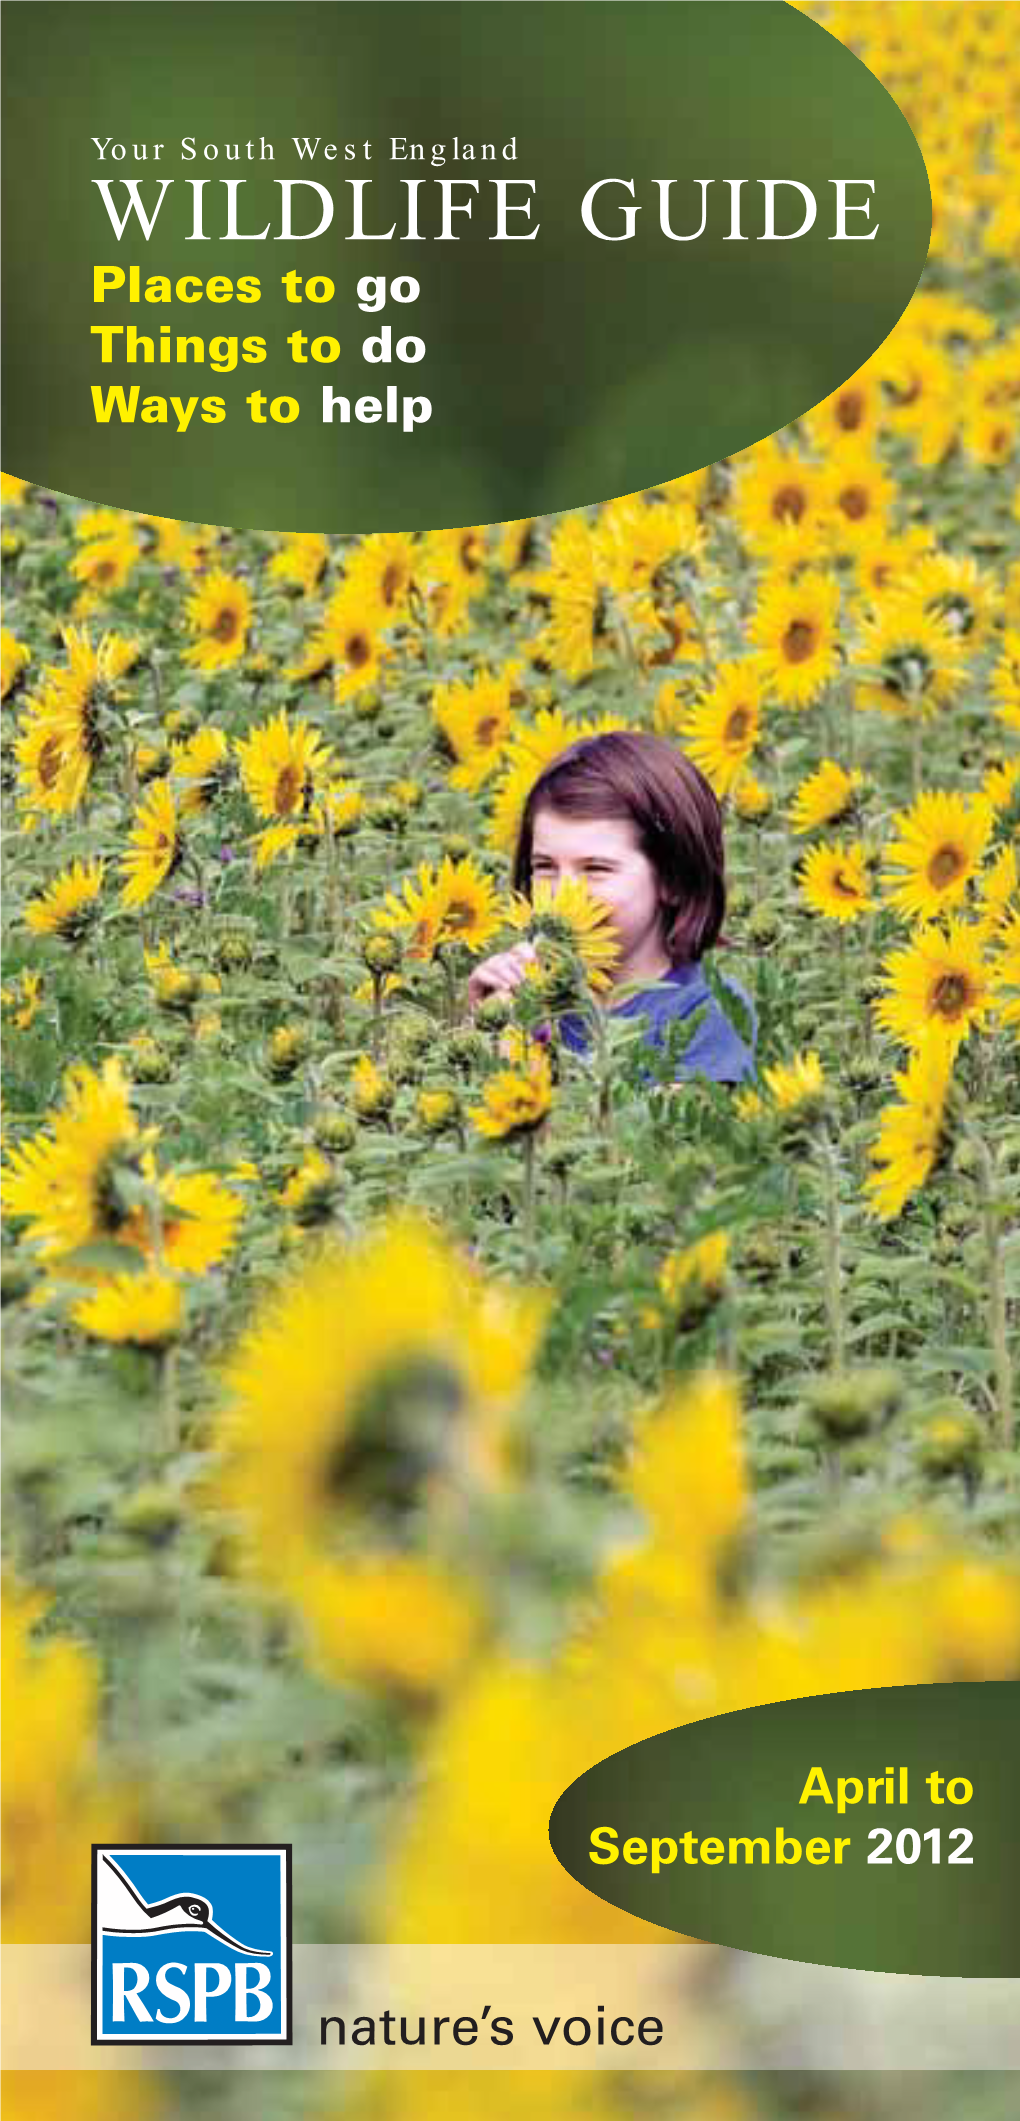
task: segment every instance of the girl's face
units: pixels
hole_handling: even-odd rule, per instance
[[[533,882],[548,881],[554,888],[563,879],[580,877],[609,912],[619,940],[621,955],[616,977],[633,967],[643,970],[658,969],[667,958],[662,935],[661,888],[657,872],[640,846],[638,830],[631,819],[572,817],[542,805],[534,818],[531,865]]]

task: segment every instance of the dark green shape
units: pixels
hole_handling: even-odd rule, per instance
[[[12,473],[97,501],[194,520],[333,533],[464,524],[553,511],[648,487],[719,458],[781,427],[839,385],[885,338],[913,293],[930,241],[930,194],[921,154],[905,119],[874,75],[822,28],[779,0],[733,0],[725,6],[586,0],[568,5],[385,4],[63,4],[6,7],[4,96],[4,465]],[[199,365],[100,363],[92,323],[132,324],[158,344],[158,333],[264,337],[269,358],[219,375]],[[136,265],[146,273],[258,274],[264,291],[257,305],[92,303],[92,265]],[[141,396],[223,397],[223,424],[96,425],[89,387],[138,384]],[[819,200],[816,226],[799,241],[729,241],[729,178],[743,177],[743,226],[752,239],[763,229],[763,179],[799,178]],[[427,426],[322,424],[322,384],[349,397],[426,394],[434,407]],[[280,242],[280,178],[315,178],[334,195],[334,222],[320,240]],[[633,180],[634,240],[601,242],[581,225],[585,191],[607,176]],[[493,177],[533,178],[535,242],[495,242]],[[834,178],[873,178],[872,242],[834,242]],[[367,228],[407,227],[404,178],[420,177],[420,241],[352,241],[351,179],[367,177]],[[118,242],[93,179],[106,175],[122,212],[131,175],[151,213],[161,175],[173,179],[148,242],[135,219]],[[266,241],[191,241],[191,178],[206,178],[204,227],[217,239],[226,227],[224,179],[241,178],[239,228],[271,231]],[[378,274],[417,276],[421,298],[372,318],[357,309],[356,280]],[[438,242],[442,178],[477,176],[480,193],[459,242]],[[427,343],[421,365],[366,365],[361,342],[384,322]],[[698,228],[701,177],[711,178],[706,236],[673,243],[660,232],[657,179],[672,179],[673,227]],[[333,277],[337,296],[325,306],[287,305],[279,276],[290,269]],[[340,340],[336,365],[292,365],[284,336],[296,329]],[[295,424],[253,426],[244,400],[252,389],[301,401]],[[452,139],[516,144],[516,161],[450,161]],[[446,146],[445,165],[386,159],[392,137]],[[337,160],[299,161],[292,135],[339,143]],[[599,194],[601,225],[619,230],[630,193]],[[226,161],[227,143],[273,144],[274,161]],[[218,160],[181,160],[183,137],[219,145]],[[780,193],[778,230],[799,226],[800,197]],[[91,136],[125,143],[128,159],[99,161]],[[297,194],[295,226],[312,228],[314,194]],[[160,162],[132,160],[133,143],[166,143]],[[372,161],[344,161],[343,146],[373,141]]]
[[[560,1797],[549,1822],[552,1850],[570,1874],[598,1896],[652,1923],[715,1943],[811,1963],[906,1974],[1015,1978],[1020,1972],[1020,1837],[1017,1832],[1017,1766],[1020,1755],[1020,1682],[999,1681],[912,1686],[842,1693],[776,1703],[701,1721],[646,1739],[593,1766]],[[692,1857],[707,1836],[721,1840],[728,1859],[730,1837],[766,1837],[771,1859],[685,1862],[681,1837],[692,1831]],[[822,1768],[834,1800],[839,1777],[858,1777],[865,1797],[842,1814],[819,1796],[798,1802],[814,1767]],[[677,1859],[654,1875],[649,1861],[631,1866],[621,1853],[628,1836],[650,1843],[658,1836],[678,1843]],[[868,1782],[891,1769],[907,1771],[907,1802],[867,1802]],[[974,1785],[968,1802],[933,1802],[926,1778],[933,1771]],[[592,1831],[615,1827],[621,1854],[612,1864],[597,1866],[590,1857]],[[809,1865],[807,1842],[850,1838],[840,1864]],[[776,1866],[776,1828],[801,1845],[800,1860]],[[937,1864],[924,1835],[937,1828],[941,1837]],[[898,1839],[906,1829],[916,1836],[903,1844],[908,1860],[899,1860]],[[879,1828],[891,1835],[887,1844],[868,1837]],[[872,1853],[892,1860],[869,1864]]]

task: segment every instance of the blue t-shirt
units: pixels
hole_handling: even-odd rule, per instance
[[[699,1074],[723,1083],[740,1083],[754,1079],[756,1072],[753,1050],[757,1035],[757,1019],[752,1001],[738,981],[726,977],[725,983],[744,1006],[750,1025],[751,1047],[739,1034],[711,992],[701,965],[693,962],[673,967],[658,985],[635,994],[612,1009],[614,1015],[630,1017],[640,1015],[647,1019],[645,1039],[654,1046],[662,1045],[664,1028],[705,1005],[705,1013],[679,1063],[678,1081]],[[589,1045],[589,1029],[579,1014],[571,1013],[560,1018],[560,1034],[564,1044],[576,1052],[586,1052]]]

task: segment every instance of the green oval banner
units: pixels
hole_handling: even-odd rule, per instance
[[[649,1921],[704,1940],[778,1957],[874,1971],[944,1976],[1013,1977],[1020,1975],[1020,1834],[1017,1827],[1017,1770],[1020,1757],[1020,1683],[1003,1681],[903,1687],[805,1698],[744,1710],[661,1733],[601,1761],[574,1782],[559,1800],[550,1818],[550,1845],[568,1872],[601,1898]]]
[[[836,388],[887,336],[915,288],[930,241],[930,192],[919,148],[898,106],[852,51],[782,0],[733,0],[725,6],[586,0],[568,5],[286,5],[62,4],[7,11],[4,106],[5,466],[19,476],[128,509],[238,526],[346,532],[459,525],[544,513],[659,484],[772,433]]]

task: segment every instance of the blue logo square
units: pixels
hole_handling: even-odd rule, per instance
[[[292,2036],[291,1905],[291,1845],[92,1845],[92,2044],[290,2044]]]

